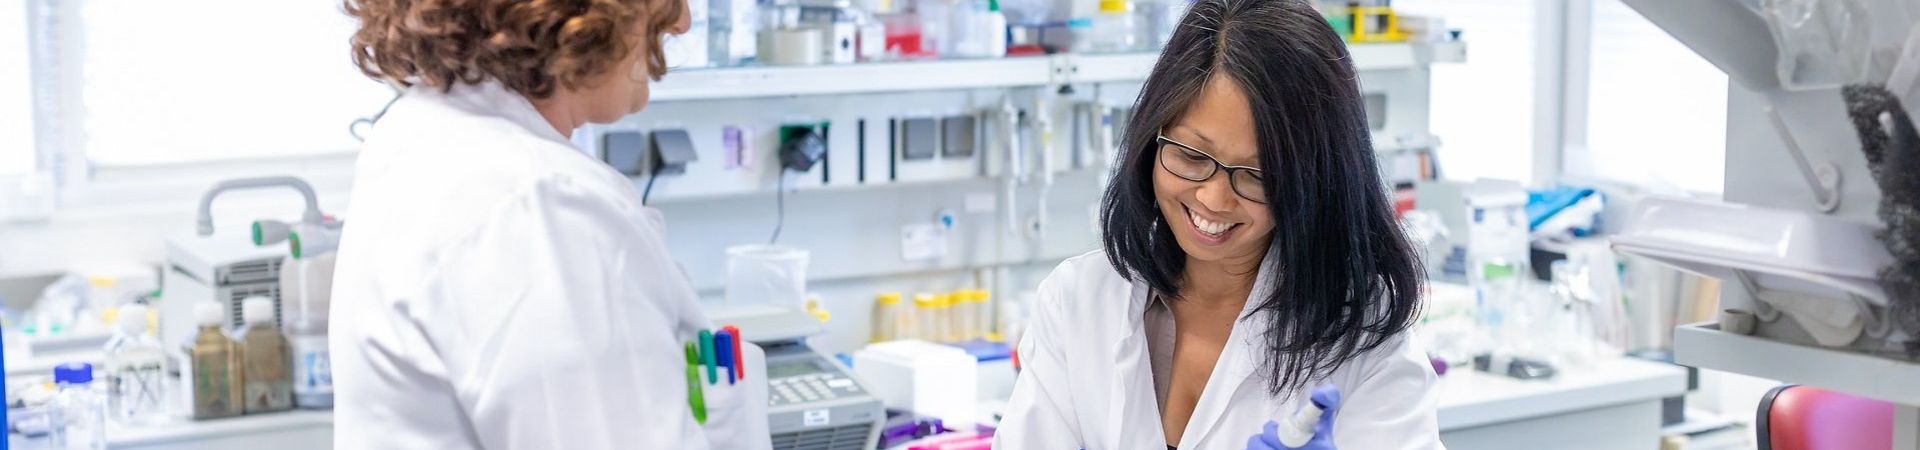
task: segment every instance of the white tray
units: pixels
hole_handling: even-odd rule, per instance
[[[1666,198],[1647,198],[1637,206],[1625,231],[1612,238],[1614,248],[1621,253],[1650,258],[1700,275],[1738,283],[1736,272],[1746,272],[1760,287],[1836,299],[1856,294],[1880,306],[1888,302],[1876,274],[1893,260],[1873,234],[1880,227],[1807,212],[1765,209],[1739,205]]]

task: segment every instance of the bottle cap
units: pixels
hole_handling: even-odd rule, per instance
[[[876,300],[879,303],[883,305],[896,305],[902,302],[903,295],[900,293],[885,293],[878,296]]]
[[[252,324],[271,323],[274,319],[274,308],[273,301],[266,297],[250,297],[243,300],[242,307],[242,317],[245,323]]]
[[[129,304],[118,308],[116,327],[119,331],[128,335],[135,335],[144,334],[148,329],[148,308],[141,304]]]
[[[59,365],[54,368],[54,377],[57,384],[80,384],[91,383],[93,376],[92,369],[92,365],[87,363],[68,363]]]
[[[221,304],[214,302],[200,302],[195,304],[194,312],[197,324],[202,327],[209,326],[220,326],[224,321],[226,314],[224,309]]]
[[[923,309],[929,309],[938,306],[937,300],[933,295],[924,293],[920,294],[916,294],[914,298],[914,303],[916,307]]]
[[[1130,4],[1127,0],[1100,0],[1098,6],[1099,13],[1124,13],[1131,9]]]

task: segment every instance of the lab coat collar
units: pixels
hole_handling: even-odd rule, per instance
[[[573,147],[573,143],[541,115],[527,97],[507,89],[498,82],[490,79],[479,83],[457,83],[443,92],[442,88],[416,85],[408,89],[407,96],[435,97],[452,107],[478,115],[499,117],[523,128],[541,138]]]
[[[1252,290],[1234,327],[1179,442],[1182,448],[1196,448],[1216,432],[1230,405],[1246,385],[1253,384],[1253,373],[1264,361],[1258,353],[1266,347],[1261,340],[1272,318],[1270,312],[1256,312],[1259,303],[1277,287],[1278,257],[1270,251],[1263,259]],[[1147,355],[1143,315],[1153,292],[1142,280],[1134,279],[1132,286],[1127,316],[1128,332],[1115,344],[1113,352],[1116,367],[1113,397],[1119,406],[1109,411],[1110,432],[1115,433],[1114,442],[1121,442],[1128,424],[1151,425],[1152,431],[1146,434],[1165,439]],[[1240,432],[1249,435],[1260,430],[1224,430],[1230,433]]]

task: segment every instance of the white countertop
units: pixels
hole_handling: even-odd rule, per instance
[[[110,424],[107,433],[110,446],[143,446],[173,443],[188,443],[214,437],[261,433],[294,428],[332,427],[332,410],[296,410],[292,411],[199,421],[184,420],[176,422],[140,427],[123,427]]]
[[[1455,369],[1440,378],[1438,416],[1441,432],[1643,401],[1651,401],[1683,394],[1685,390],[1685,370],[1679,367],[1625,358],[1601,360],[1583,369],[1567,370],[1552,380],[1520,380],[1464,369]],[[149,446],[175,443],[184,444],[206,439],[302,428],[332,427],[331,411],[298,411],[202,421],[183,421],[143,427],[111,427],[108,433],[111,446]],[[16,441],[23,448],[34,448],[33,443]]]
[[[1440,378],[1438,416],[1441,432],[1504,422],[1571,412],[1682,395],[1686,389],[1686,371],[1682,367],[1627,358],[1612,358],[1598,361],[1587,367],[1564,370],[1551,380],[1522,380],[1476,371],[1469,368],[1454,368]]]

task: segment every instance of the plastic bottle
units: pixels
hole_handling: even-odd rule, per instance
[[[164,418],[163,387],[166,380],[164,368],[165,355],[160,341],[149,333],[148,309],[145,305],[134,304],[120,307],[115,334],[105,346],[108,413],[114,421],[127,425],[141,425],[150,424]]]
[[[1137,49],[1136,16],[1133,11],[1133,4],[1127,0],[1100,0],[1098,12],[1093,17],[1091,30],[1092,46],[1091,50],[1095,52],[1129,52]]]
[[[51,444],[53,449],[105,449],[105,407],[92,382],[92,365],[84,363],[69,363],[54,367],[54,375],[58,390],[49,410]]]
[[[902,302],[902,295],[898,293],[885,293],[876,297],[874,312],[872,317],[873,327],[872,342],[883,342],[900,339],[904,327],[901,320],[905,306]]]
[[[291,363],[287,339],[274,324],[273,300],[265,297],[251,297],[243,300],[242,313],[245,326],[237,335],[240,346],[244,401],[244,412],[249,414],[290,410],[293,406],[292,394]]]
[[[1002,10],[1000,0],[987,0],[987,10],[976,17],[980,27],[980,37],[982,56],[993,58],[1001,58],[1007,56],[1008,42],[1008,22],[1006,14]]]
[[[220,303],[203,302],[195,305],[195,312],[199,330],[189,350],[189,373],[192,407],[191,416],[195,419],[204,419],[236,416],[243,412],[242,403],[244,383],[239,346],[220,329],[225,315]]]
[[[287,308],[286,315],[287,337],[292,355],[292,372],[294,403],[304,409],[328,409],[332,407],[333,391],[328,340],[330,289],[336,253],[323,253],[289,260],[280,273],[280,291]]]

